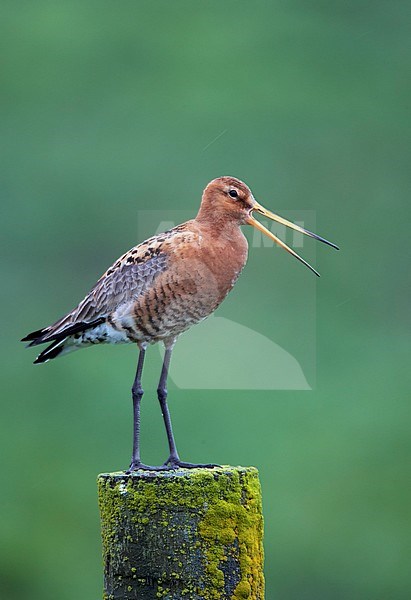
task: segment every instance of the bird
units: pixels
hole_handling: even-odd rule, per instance
[[[223,176],[212,180],[204,189],[198,214],[195,218],[152,237],[137,245],[121,256],[100,278],[91,290],[75,308],[53,324],[26,335],[22,340],[30,347],[45,343],[50,343],[35,359],[34,364],[43,363],[82,348],[104,343],[112,344],[135,343],[139,350],[136,372],[132,388],[133,414],[133,444],[131,461],[127,472],[141,470],[155,471],[197,467],[212,468],[218,466],[212,463],[190,463],[181,460],[176,446],[167,399],[167,381],[172,351],[179,335],[214,312],[234,286],[247,261],[248,244],[241,227],[248,224],[266,235],[319,276],[318,272],[292,249],[254,217],[256,213],[335,248],[340,249],[335,244],[306,229],[283,218],[263,207],[255,198],[251,190],[243,181],[231,176]],[[157,393],[168,441],[169,456],[161,466],[149,465],[142,462],[140,443],[140,408],[143,395],[142,375],[147,346],[162,342],[165,349]]]

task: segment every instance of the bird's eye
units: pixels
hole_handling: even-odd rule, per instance
[[[229,190],[229,195],[233,198],[238,198],[238,192],[234,189]]]

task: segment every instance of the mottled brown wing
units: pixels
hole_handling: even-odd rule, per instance
[[[69,335],[73,332],[87,329],[102,321],[112,312],[122,304],[137,298],[151,286],[155,278],[166,269],[171,255],[183,244],[189,243],[195,234],[187,230],[187,224],[183,224],[157,236],[151,238],[130,250],[121,257],[107,270],[88,294],[75,309],[50,326],[32,333],[25,337],[22,341],[31,341],[30,345],[35,345]]]
[[[151,286],[155,278],[167,268],[168,256],[159,248],[152,255],[143,257],[129,253],[125,254],[125,260],[121,260],[120,265],[107,272],[97,283],[86,297],[71,314],[71,322],[84,321],[86,322],[102,316],[107,316],[119,306],[136,298]]]

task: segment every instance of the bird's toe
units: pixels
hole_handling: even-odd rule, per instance
[[[178,460],[179,461],[171,461],[167,463],[166,464],[170,465],[172,469],[184,468],[188,469],[201,468],[211,469],[212,468],[220,467],[220,465],[212,463],[194,463],[186,462]]]
[[[161,465],[157,466],[153,465],[147,465],[143,463],[139,462],[141,463],[132,463],[129,468],[125,472],[126,474],[130,474],[137,471],[141,470],[146,471],[161,471],[170,470],[173,468],[169,465]]]

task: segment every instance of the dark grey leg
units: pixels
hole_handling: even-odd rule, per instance
[[[145,353],[145,348],[141,348],[140,351],[135,379],[132,387],[133,409],[133,449],[131,462],[129,468],[126,472],[130,473],[137,470],[142,470],[159,471],[173,468],[169,465],[154,466],[143,464],[141,461],[140,442],[140,425],[141,421],[140,416],[140,412],[141,400],[144,393],[141,382]],[[165,369],[165,374],[163,377],[165,390],[165,383],[167,376],[168,365],[170,358],[166,364],[166,369],[163,364],[163,372]],[[166,412],[168,416],[168,421],[172,437],[170,416],[166,405]]]
[[[167,379],[173,345],[169,347],[166,348],[160,379],[157,391],[158,397],[166,430],[170,454],[163,467],[174,468],[182,467],[183,468],[197,468],[195,467],[212,468],[218,466],[214,464],[198,464],[183,462],[180,460],[173,433],[170,414],[167,403]]]
[[[133,409],[133,447],[132,458],[129,470],[131,471],[136,469],[141,465],[140,442],[140,409],[141,401],[144,391],[141,384],[141,379],[145,354],[145,349],[141,347],[140,351],[137,368],[135,379],[132,387]]]
[[[161,374],[157,390],[158,398],[160,405],[166,430],[170,454],[170,456],[167,462],[178,462],[180,459],[177,450],[172,428],[171,418],[167,403],[167,378],[171,357],[172,347],[166,348],[163,363]]]
[[[167,403],[167,379],[171,356],[172,348],[172,344],[166,349],[163,364],[160,379],[157,391],[167,435],[170,454],[166,462],[160,466],[152,466],[141,463],[140,444],[140,408],[143,392],[141,381],[143,367],[145,354],[145,348],[141,348],[139,356],[135,379],[132,387],[133,409],[133,450],[131,463],[127,473],[141,469],[156,471],[173,469],[181,467],[184,468],[193,468],[197,467],[210,468],[217,466],[213,464],[198,464],[182,462],[179,457],[173,433],[171,419]]]

